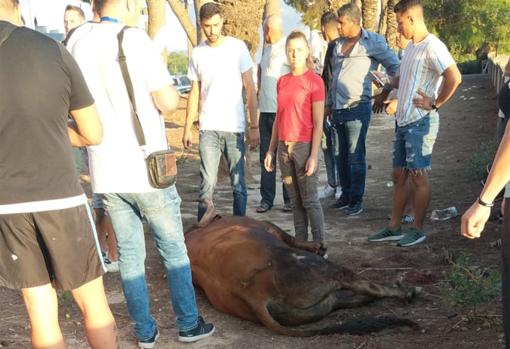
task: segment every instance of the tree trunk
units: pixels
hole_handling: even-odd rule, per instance
[[[387,41],[389,46],[394,49],[398,46],[396,44],[397,30],[397,24],[396,15],[394,11],[395,1],[396,0],[388,0],[387,7],[387,20],[386,41]]]
[[[279,0],[266,0],[266,2],[264,8],[264,12],[263,17],[264,19],[273,15],[280,15],[281,13]]]
[[[158,32],[166,25],[165,6],[165,0],[146,0],[148,9],[148,34],[152,40],[154,39]],[[162,49],[161,57],[166,66],[168,59],[168,52]]]
[[[336,13],[339,8],[344,5],[351,2],[350,0],[328,0],[328,5],[330,10]],[[357,4],[361,9],[361,2],[358,4]]]
[[[186,10],[182,4],[177,0],[167,0],[172,10],[181,24],[189,40],[194,48],[197,44],[197,36],[195,28]]]
[[[362,6],[362,10],[363,26],[366,29],[370,31],[374,31],[376,30],[376,26],[378,10],[378,0],[363,0]]]
[[[152,40],[154,38],[161,28],[165,26],[166,22],[165,11],[165,0],[146,0],[148,9],[148,34]]]
[[[385,36],[387,29],[387,17],[388,13],[387,12],[388,0],[381,0],[381,10],[379,16],[379,20],[378,33],[384,36]]]
[[[221,6],[224,19],[224,33],[245,41],[251,46],[250,52],[253,56],[257,50],[259,43],[259,28],[262,22],[263,11],[266,4],[266,0],[219,0],[217,1]]]

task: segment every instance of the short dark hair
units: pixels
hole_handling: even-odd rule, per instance
[[[101,14],[102,11],[105,5],[108,1],[109,0],[94,0],[94,8],[97,13]]]
[[[66,6],[65,11],[66,12],[70,11],[74,11],[78,13],[83,19],[85,19],[85,15],[83,11],[80,7],[69,4],[69,5]]]
[[[321,26],[324,26],[330,23],[335,22],[335,24],[338,20],[338,16],[335,13],[331,11],[326,11],[321,17],[320,22]]]
[[[220,15],[221,17],[221,9],[219,4],[214,2],[210,2],[201,6],[200,10],[199,11],[199,17],[200,21],[203,21],[212,17],[216,15]]]
[[[397,13],[403,13],[410,9],[411,8],[417,6],[423,9],[423,5],[421,0],[401,0],[401,1],[397,3],[394,7],[394,12]]]
[[[337,14],[339,18],[345,16],[349,17],[352,21],[356,21],[361,24],[361,11],[359,7],[354,3],[349,3],[342,6],[338,9]]]

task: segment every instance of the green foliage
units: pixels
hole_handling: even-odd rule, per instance
[[[478,150],[474,152],[472,156],[470,161],[471,167],[470,166],[472,176],[477,179],[484,178],[486,174],[486,165],[492,163],[493,159],[497,149],[497,145],[494,140],[487,142],[481,142]]]
[[[314,1],[304,0],[283,0],[286,4],[292,7],[298,12],[302,14],[302,19],[305,24],[309,26],[313,29],[320,29],[320,18],[322,14],[330,10],[330,6],[327,0],[318,0]]]
[[[471,53],[465,54],[457,54],[453,56],[462,74],[476,74],[481,73],[481,62],[477,59],[476,55]]]
[[[449,288],[444,291],[446,298],[454,305],[464,305],[476,307],[478,305],[487,302],[500,294],[501,283],[500,285],[501,276],[499,272],[486,269],[478,266],[472,265],[467,255],[462,254],[454,261],[450,259],[451,267],[447,274],[447,279],[449,283]]]
[[[175,75],[186,74],[188,67],[188,57],[187,53],[181,52],[173,52],[168,55],[167,65],[169,70],[171,74]]]
[[[68,306],[72,305],[73,301],[73,298],[72,293],[66,290],[60,290],[59,292],[58,290],[57,296],[59,304]]]
[[[498,49],[498,51],[504,51],[510,49],[510,27],[508,21],[510,17],[510,0],[444,0],[440,1],[434,0],[424,0],[427,22],[431,30],[446,42],[454,56],[466,53],[473,53],[487,43],[493,49]]]

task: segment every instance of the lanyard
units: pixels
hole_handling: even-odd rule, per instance
[[[100,20],[102,22],[108,22],[117,23],[121,23],[121,21],[117,19],[111,17],[105,16],[103,17],[101,17]]]

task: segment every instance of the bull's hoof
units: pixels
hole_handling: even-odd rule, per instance
[[[324,257],[326,254],[328,248],[322,243],[321,242],[319,249],[318,247],[317,253],[319,256]]]

